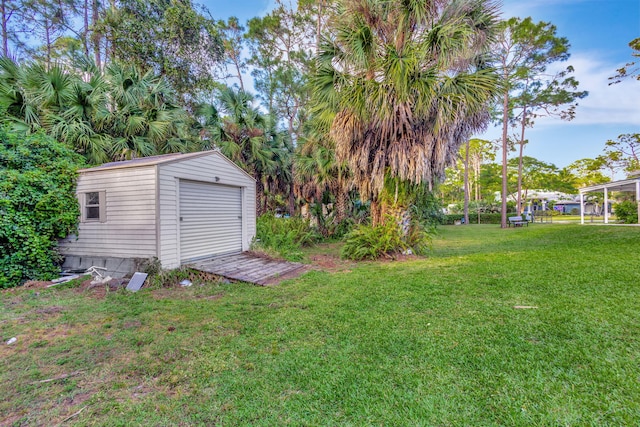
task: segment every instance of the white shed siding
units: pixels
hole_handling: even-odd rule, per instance
[[[158,190],[160,211],[159,216],[159,258],[164,268],[176,268],[180,266],[179,229],[179,180],[186,180],[213,183],[241,188],[243,217],[242,232],[242,250],[248,250],[256,231],[255,202],[255,182],[252,178],[241,171],[229,160],[218,153],[213,151],[206,155],[163,163],[158,165]]]
[[[73,235],[59,243],[61,254],[72,255],[129,258],[144,258],[157,256],[156,221],[156,171],[155,166],[81,172],[78,179],[77,194],[81,197],[85,192],[106,191],[106,222],[83,222],[79,223],[78,240]]]

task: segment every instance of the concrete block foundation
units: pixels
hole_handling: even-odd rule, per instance
[[[94,257],[90,256],[67,255],[66,256],[62,267],[63,271],[84,271],[93,266],[106,268],[105,276],[108,275],[114,278],[122,278],[126,276],[130,276],[137,271],[140,265],[147,260],[139,258]]]

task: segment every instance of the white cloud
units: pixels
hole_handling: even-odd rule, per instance
[[[553,11],[553,6],[564,5],[574,5],[586,2],[587,0],[539,0],[533,1],[511,0],[504,0],[502,10],[502,18],[507,19],[513,17],[519,17],[523,18],[536,15],[543,14],[548,16]],[[544,19],[548,21],[548,17]]]
[[[569,62],[560,64],[565,67],[569,64],[575,68],[573,75],[580,82],[579,89],[588,91],[590,95],[579,101],[575,119],[570,124],[583,125],[616,124],[640,126],[640,83],[633,80],[624,81],[618,84],[609,85],[609,77],[615,74],[615,70],[623,65],[604,61],[599,58],[597,54],[579,53],[571,56]],[[566,125],[566,122],[556,119],[545,118],[539,120],[539,125],[544,127],[549,126]]]
[[[615,74],[615,70],[625,64],[616,65],[598,62],[581,55],[577,55],[572,58],[572,62],[576,68],[576,76],[582,87],[590,91],[589,96],[583,100],[576,121],[580,123],[608,123],[640,125],[640,82],[629,80],[609,86],[609,77]]]

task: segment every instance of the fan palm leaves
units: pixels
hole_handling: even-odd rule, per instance
[[[174,95],[166,80],[150,72],[144,72],[134,66],[111,63],[103,72],[90,60],[81,57],[72,69],[64,65],[51,65],[46,67],[38,63],[18,64],[8,58],[0,58],[0,110],[4,113],[1,120],[20,130],[31,132],[41,129],[85,155],[90,162],[95,164],[107,161],[187,150],[189,139],[186,126],[187,116],[186,111],[173,103]]]
[[[352,186],[351,175],[346,163],[337,161],[335,154],[335,145],[326,134],[312,125],[312,121],[305,134],[297,151],[295,160],[296,166],[295,171],[297,192],[305,199],[319,203],[327,192],[335,196],[336,210],[336,222],[341,222],[347,215],[348,194]]]
[[[113,143],[112,156],[117,159],[125,159],[186,150],[186,146],[180,137],[187,120],[186,112],[171,102],[174,96],[166,80],[149,71],[143,72],[135,66],[112,63],[107,68],[105,72],[111,88],[108,104],[111,113],[103,118],[105,125],[112,129]]]
[[[482,130],[489,120],[488,105],[496,95],[497,77],[493,70],[482,67],[483,59],[493,35],[497,21],[495,4],[488,0],[428,1],[344,0],[333,24],[334,31],[323,40],[317,61],[317,73],[313,80],[318,118],[326,124],[336,145],[336,158],[348,162],[361,195],[375,201],[384,188],[385,177],[390,176],[416,183],[432,183],[442,177],[445,168],[455,157],[459,147],[474,131]]]
[[[265,122],[265,141],[272,156],[272,164],[268,166],[265,172],[265,190],[272,200],[271,207],[266,199],[265,211],[268,207],[274,210],[288,198],[288,208],[290,215],[294,215],[295,211],[294,174],[294,166],[293,162],[294,148],[290,133],[278,128],[277,119],[272,115],[267,115]]]
[[[2,122],[8,124],[17,130],[26,131],[33,131],[40,128],[40,118],[38,104],[30,97],[29,88],[29,68],[16,63],[8,57],[0,57],[0,111],[3,113]]]
[[[236,162],[248,172],[253,174],[268,170],[272,165],[273,154],[267,142],[265,131],[267,119],[259,110],[251,105],[254,100],[252,95],[241,90],[226,87],[220,90],[218,100],[222,117],[221,122],[221,133],[219,145],[222,152]]]
[[[274,119],[266,115],[253,106],[254,97],[245,91],[227,87],[219,89],[217,98],[220,116],[219,123],[220,140],[217,145],[224,154],[253,176],[256,180],[257,214],[261,214],[266,210],[265,189],[267,176],[283,170],[282,134],[277,129]]]
[[[192,124],[193,132],[198,136],[199,146],[201,150],[207,150],[215,148],[218,141],[220,141],[221,131],[221,125],[218,110],[213,103],[201,103],[195,106],[194,115],[195,119]]]

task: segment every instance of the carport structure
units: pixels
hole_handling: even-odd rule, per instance
[[[584,224],[584,198],[586,193],[604,193],[604,205],[606,208],[609,202],[609,191],[635,192],[635,198],[638,208],[639,217],[638,222],[640,225],[640,177],[635,177],[635,178],[605,183],[587,187],[580,189],[581,220],[581,224]],[[604,211],[604,222],[606,225],[609,221],[609,213],[607,207]]]

